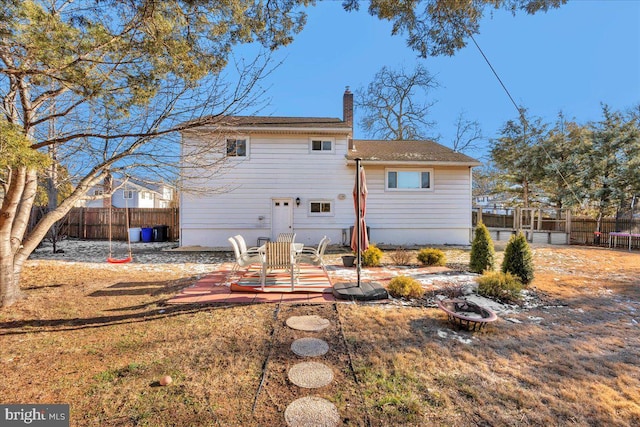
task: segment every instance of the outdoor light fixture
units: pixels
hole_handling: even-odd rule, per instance
[[[301,202],[301,200],[298,196],[295,200],[296,206],[299,207]]]

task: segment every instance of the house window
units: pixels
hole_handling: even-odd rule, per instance
[[[310,201],[309,206],[309,212],[311,216],[333,216],[333,211],[332,202],[327,200],[317,200],[315,201]]]
[[[105,193],[104,192],[103,190],[94,190],[94,196],[101,196]]]
[[[226,144],[226,149],[227,157],[247,157],[247,143],[246,139],[227,139]]]
[[[432,169],[424,169],[420,170],[386,170],[386,189],[393,191],[407,190],[412,191],[427,191],[432,189]]]
[[[126,199],[133,199],[133,191],[131,190],[123,190],[123,198]]]
[[[334,139],[318,138],[311,138],[310,141],[310,151],[313,153],[329,153],[334,152]]]

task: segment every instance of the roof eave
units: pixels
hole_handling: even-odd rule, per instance
[[[448,166],[471,167],[481,166],[482,163],[475,161],[439,161],[417,160],[371,160],[364,158],[361,160],[363,165],[375,165],[398,166],[411,166],[415,165],[422,166]],[[347,162],[351,164],[355,164],[355,159],[347,158]]]
[[[211,132],[226,133],[252,133],[275,134],[342,134],[347,135],[352,133],[352,129],[343,127],[276,127],[254,126],[213,127],[207,126],[202,126],[204,127],[195,128],[182,131],[185,133]]]

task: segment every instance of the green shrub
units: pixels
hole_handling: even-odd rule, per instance
[[[419,298],[423,296],[425,292],[420,283],[416,280],[410,277],[404,276],[398,276],[391,279],[391,280],[388,286],[388,291],[393,297],[414,298]]]
[[[373,244],[370,244],[367,250],[363,251],[361,255],[362,265],[366,267],[375,267],[380,266],[381,261],[383,254],[383,252]]]
[[[430,248],[423,248],[418,252],[417,258],[423,265],[430,266],[442,266],[446,265],[446,257],[443,251],[438,249]]]
[[[534,271],[532,253],[528,243],[523,233],[518,233],[511,237],[505,249],[504,257],[501,270],[505,273],[508,272],[518,277],[524,285],[530,284],[534,277]]]
[[[507,273],[491,271],[487,271],[482,276],[477,279],[478,285],[478,289],[477,291],[480,295],[505,302],[515,302],[521,299],[521,291],[523,286],[518,277],[508,272]]]
[[[488,230],[484,224],[480,222],[476,228],[470,254],[470,268],[472,272],[478,273],[482,273],[487,270],[492,271],[495,267],[495,252],[493,243]]]

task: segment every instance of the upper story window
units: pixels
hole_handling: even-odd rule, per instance
[[[247,157],[247,139],[226,139],[226,153],[227,157]]]
[[[126,199],[133,199],[133,191],[131,190],[123,190],[123,198]]]
[[[102,190],[94,190],[94,196],[100,196],[104,194],[104,191]]]
[[[427,191],[432,190],[432,181],[433,169],[407,170],[392,170],[388,169],[386,172],[386,189],[393,191]]]
[[[331,153],[335,151],[335,142],[333,138],[310,138],[310,151],[314,153]]]
[[[332,201],[328,200],[312,200],[309,204],[309,212],[311,216],[333,216],[333,205]]]

